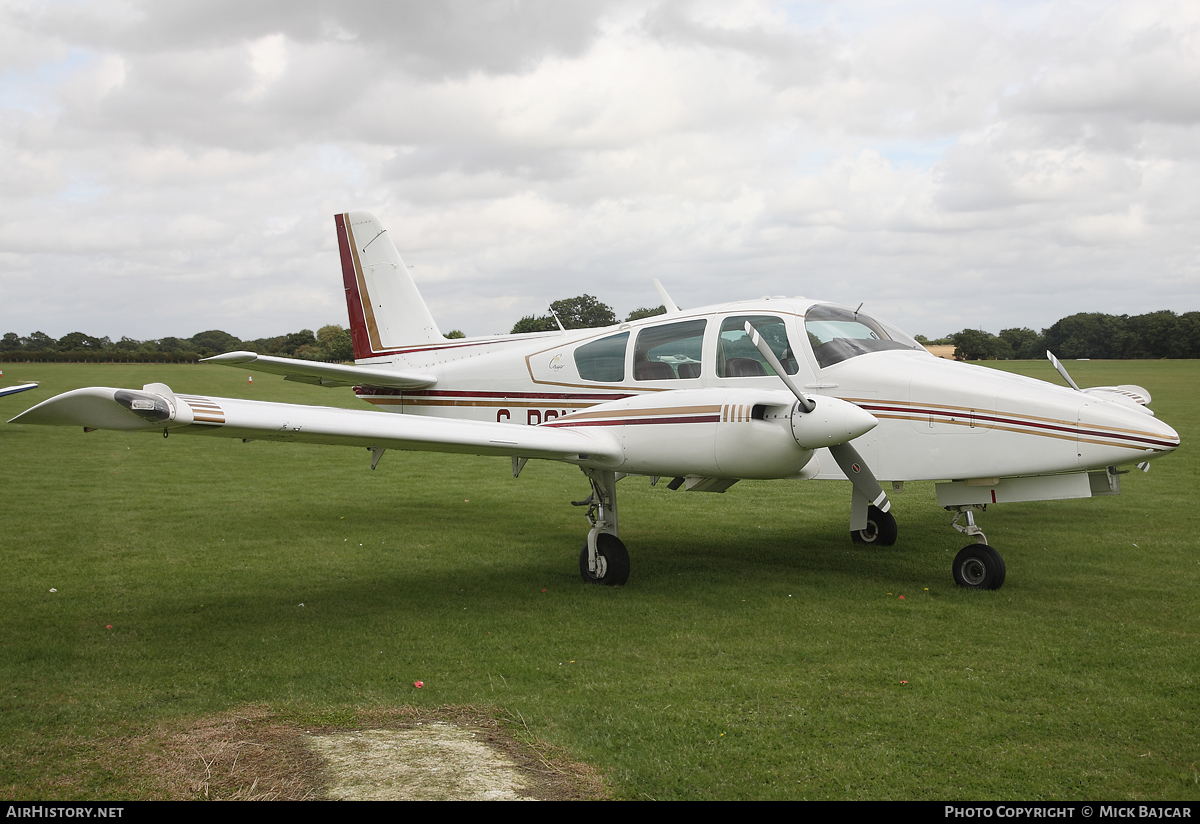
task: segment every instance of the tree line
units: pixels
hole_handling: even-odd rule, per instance
[[[1048,349],[1062,358],[1124,359],[1167,358],[1200,358],[1200,312],[1177,313],[1165,310],[1135,316],[1082,313],[1066,317],[1038,333],[1028,328],[1003,329],[997,336],[983,330],[967,329],[933,341],[917,334],[916,339],[923,344],[954,345],[957,360],[1017,359],[1043,359]],[[0,361],[195,362],[201,358],[236,350],[317,361],[346,362],[354,360],[350,331],[338,325],[326,325],[315,332],[307,329],[275,337],[243,340],[221,330],[211,330],[186,338],[169,337],[143,341],[122,337],[118,342],[73,331],[58,340],[38,331],[23,337],[9,331],[0,338]],[[589,294],[551,302],[551,314],[523,317],[512,327],[511,334],[557,330],[559,321],[565,329],[604,327],[620,323],[612,308]],[[626,322],[666,313],[664,306],[630,311]],[[446,338],[463,338],[463,332],[453,329]]]
[[[312,360],[340,362],[354,360],[349,329],[329,324],[316,332],[306,329],[280,336],[244,341],[222,330],[211,330],[186,338],[169,337],[142,341],[124,337],[115,342],[108,337],[98,338],[79,332],[72,332],[56,340],[41,332],[35,332],[24,338],[10,331],[0,338],[0,361],[178,362],[195,362],[201,358],[236,350],[252,351],[257,353]]]
[[[1027,328],[1004,329],[997,336],[982,330],[966,329],[933,342],[917,335],[918,342],[933,344],[954,344],[956,360],[1014,359],[1043,359],[1048,349],[1061,358],[1114,359],[1200,358],[1200,312],[1189,312],[1179,315],[1168,309],[1136,316],[1095,313],[1080,313],[1063,318],[1039,333]]]

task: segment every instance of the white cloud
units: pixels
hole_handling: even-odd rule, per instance
[[[624,311],[657,301],[648,279],[660,276],[681,305],[796,292],[868,306],[913,331],[937,336],[963,327],[1043,326],[1068,313],[1200,309],[1193,229],[1199,216],[1200,8],[1184,2],[1043,3],[947,6],[936,3],[603,2],[289,3],[85,3],[9,3],[0,12],[0,331],[152,337],[220,328],[248,338],[345,320],[331,216],[334,212],[365,207],[384,219],[444,328],[499,333],[549,300],[589,291]]]

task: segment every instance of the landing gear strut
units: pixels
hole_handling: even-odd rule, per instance
[[[616,483],[619,478],[615,471],[583,469],[593,489],[593,495],[584,503],[590,506],[586,515],[592,526],[587,540],[580,553],[580,573],[584,581],[612,586],[624,585],[628,579],[630,568],[628,552],[618,536],[616,497]]]
[[[987,544],[985,533],[974,523],[974,510],[984,511],[987,505],[976,504],[951,507],[946,508],[956,513],[952,519],[951,526],[958,531],[975,539],[976,543],[966,546],[956,555],[952,569],[954,580],[957,585],[964,588],[997,590],[1003,585],[1006,575],[1006,568],[1002,557],[996,550]],[[967,522],[965,526],[958,522],[965,516]]]

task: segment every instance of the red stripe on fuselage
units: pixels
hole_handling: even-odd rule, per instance
[[[417,398],[489,398],[501,400],[512,399],[581,400],[588,400],[600,403],[634,397],[629,394],[581,394],[559,393],[478,391],[428,390],[414,390],[356,387],[356,394],[360,396],[395,396],[400,395]]]
[[[1177,447],[1177,443],[1166,441],[1146,435],[1136,435],[1089,428],[1064,422],[1060,425],[995,415],[981,414],[977,411],[963,410],[947,410],[915,407],[890,406],[875,404],[858,404],[862,409],[872,412],[896,412],[915,416],[930,417],[968,419],[1006,425],[1060,432],[1079,437],[1083,436],[1098,437],[1170,448]],[[919,420],[915,417],[911,420]]]
[[[707,415],[705,416],[628,418],[613,420],[589,421],[577,421],[565,420],[558,422],[543,424],[543,426],[560,427],[609,426],[638,425],[676,424],[687,423],[720,423],[720,415]]]

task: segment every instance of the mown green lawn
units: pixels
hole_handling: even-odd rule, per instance
[[[473,705],[523,719],[531,733],[598,767],[621,798],[1199,799],[1200,558],[1195,510],[1200,362],[1068,362],[1079,384],[1141,383],[1154,395],[1153,409],[1180,432],[1184,446],[1143,473],[1125,474],[1120,497],[990,508],[981,523],[1008,563],[1008,580],[1000,592],[959,591],[949,576],[950,559],[966,543],[937,507],[932,484],[910,484],[893,499],[901,536],[896,548],[854,548],[847,537],[848,483],[741,482],[722,496],[673,492],[633,477],[620,483],[622,533],[634,563],[629,585],[614,590],[581,583],[576,562],[587,524],[568,500],[588,494],[578,469],[533,461],[515,481],[506,460],[389,451],[373,473],[366,450],[0,425],[0,557],[5,571],[0,592],[0,794],[16,798],[137,798],[160,792],[135,766],[107,756],[113,742],[161,724],[256,703],[315,722],[377,707]],[[137,386],[159,379],[184,392],[360,407],[347,390],[325,390],[217,367],[5,364],[1,385],[40,379],[41,389],[0,400],[4,420],[55,393],[86,385]],[[1058,382],[1049,364],[1016,361],[1002,367]]]

